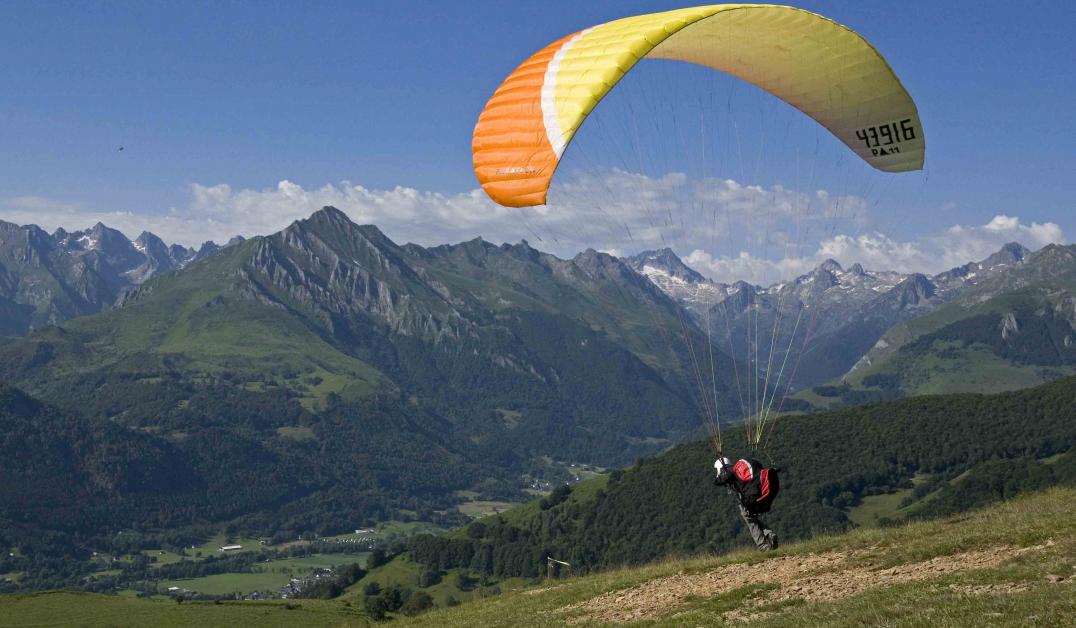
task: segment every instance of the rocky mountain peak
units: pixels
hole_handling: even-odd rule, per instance
[[[698,311],[707,311],[714,305],[727,297],[728,286],[713,282],[685,264],[670,248],[646,251],[635,256],[622,259],[625,265],[637,274],[645,277],[664,294]]]
[[[127,255],[133,247],[133,243],[121,232],[98,222],[88,231],[81,233],[90,239],[90,248],[104,252],[106,256]]]
[[[537,250],[530,245],[528,241],[525,239],[513,244],[509,243],[504,243],[499,247],[505,251],[509,251],[524,252],[529,255],[532,252],[537,252]]]
[[[169,256],[174,260],[186,262],[194,256],[196,252],[194,249],[188,248],[178,244],[173,244],[168,247]]]
[[[831,259],[827,259],[816,268],[817,271],[824,271],[830,273],[836,273],[843,272],[842,266],[835,260]]]
[[[758,291],[754,285],[742,280],[738,280],[729,286],[729,293],[742,292],[753,294]]]
[[[143,263],[146,258],[124,234],[99,222],[87,230],[71,233],[61,245],[70,254],[85,256],[92,263],[102,261],[110,267],[111,271],[122,274],[131,271]]]
[[[574,257],[571,261],[589,276],[593,278],[608,276],[611,271],[621,274],[624,268],[624,264],[617,258],[611,255],[589,248]]]
[[[138,250],[144,257],[144,261],[128,273],[134,283],[139,284],[143,282],[155,273],[172,271],[182,266],[186,261],[186,255],[179,258],[174,257],[168,246],[157,235],[144,230],[133,243],[134,248]],[[185,249],[179,248],[186,253]]]
[[[985,268],[995,268],[1004,265],[1012,265],[1021,262],[1030,252],[1027,248],[1016,242],[1011,242],[1006,244],[997,252],[991,255],[982,262],[981,266]]]
[[[840,266],[832,260],[827,260],[827,262],[823,263],[807,274],[801,276],[796,279],[794,284],[801,287],[801,298],[808,300],[839,284],[839,280],[835,274],[840,271]]]
[[[307,218],[301,221],[312,225],[336,227],[351,228],[357,225],[344,212],[332,206],[325,206],[321,209],[316,211]]]
[[[491,243],[487,242],[480,237],[476,237],[471,240],[460,243],[456,245],[445,246],[443,250],[450,251],[458,251],[463,253],[467,258],[469,262],[480,267],[484,266],[491,252],[498,250],[496,246]],[[502,250],[511,252],[513,250],[509,245],[505,244]],[[418,245],[405,245],[405,250],[411,251],[410,247],[415,247]]]
[[[194,258],[195,260],[204,258],[214,254],[219,251],[221,247],[211,240],[202,243],[195,254]]]
[[[1032,255],[1029,250],[1018,243],[1012,242],[1005,245],[998,251],[979,262],[970,262],[935,275],[932,279],[933,283],[943,292],[952,292],[962,290],[966,287],[981,284],[985,281],[989,281],[1006,273],[1013,268],[1024,265],[1026,258]],[[1038,256],[1040,252],[1033,255]]]
[[[918,273],[913,273],[896,286],[892,293],[896,302],[902,307],[913,305],[917,305],[922,302],[927,301],[935,295],[936,290],[934,284],[925,275]]]
[[[657,250],[648,250],[624,260],[630,267],[641,274],[648,276],[663,274],[674,279],[690,283],[702,283],[707,281],[705,277],[685,264],[670,247]]]
[[[292,250],[289,256],[301,251],[303,257],[319,260],[332,266],[341,265],[349,266],[357,265],[370,270],[391,268],[406,264],[397,259],[403,251],[374,225],[357,225],[343,212],[333,207],[327,206],[305,219],[296,221],[282,231],[270,237]]]
[[[168,245],[154,234],[149,231],[142,231],[138,238],[134,239],[134,245],[142,251],[150,251],[150,249],[163,252],[168,251]]]
[[[517,259],[533,262],[537,262],[542,258],[542,253],[533,247],[525,240],[521,240],[519,243],[513,244],[503,243],[501,249]]]
[[[758,300],[759,288],[745,281],[739,280],[727,287],[725,298],[718,304],[713,307],[720,307],[723,314],[743,312]]]
[[[283,240],[290,246],[302,248],[307,248],[316,242],[321,241],[332,243],[333,249],[338,242],[353,239],[365,239],[359,231],[358,226],[349,219],[343,212],[331,207],[326,207],[315,212],[308,217],[295,220],[286,228],[270,237]]]

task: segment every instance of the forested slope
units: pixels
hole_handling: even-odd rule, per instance
[[[910,487],[913,476],[927,474],[936,480],[934,486],[967,472],[984,479],[963,504],[959,494],[946,496],[922,515],[947,513],[1032,488],[1076,479],[1071,450],[1076,441],[1076,378],[1068,378],[1028,390],[1002,394],[931,396],[869,405],[813,415],[782,417],[766,458],[783,468],[783,492],[768,520],[786,541],[850,526],[846,511],[865,496]],[[585,499],[574,499],[565,491],[522,517],[500,516],[474,523],[460,535],[416,537],[411,546],[411,558],[438,568],[464,567],[500,576],[537,574],[546,555],[569,561],[579,570],[640,563],[669,555],[728,550],[746,541],[731,499],[711,483],[713,452],[706,443],[692,443],[643,461],[631,470],[613,473],[604,488]],[[976,466],[994,460],[1020,460],[1000,484],[989,479],[997,471]],[[1034,473],[1016,472],[1018,465],[1038,465],[1044,469]],[[1066,454],[1048,468],[1035,460]]]
[[[451,491],[474,485],[495,473],[492,467],[469,461],[440,436],[437,418],[391,401],[370,400],[329,406],[319,414],[308,413],[285,395],[229,395],[222,389],[204,398],[173,382],[175,396],[160,398],[159,430],[132,429],[116,421],[84,415],[45,404],[0,383],[0,549],[0,573],[19,573],[18,586],[28,589],[80,586],[94,567],[90,552],[122,554],[149,547],[177,548],[201,542],[225,528],[275,540],[292,540],[299,534],[327,534],[372,524],[407,508],[419,518],[456,521],[463,517],[432,512],[455,504]],[[280,430],[277,437],[265,442],[257,434]]]

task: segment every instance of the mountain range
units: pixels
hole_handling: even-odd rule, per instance
[[[647,251],[626,261],[684,306],[703,329],[708,329],[715,343],[732,357],[747,363],[746,373],[760,373],[759,377],[782,377],[792,391],[801,391],[857,372],[884,359],[918,332],[915,322],[953,302],[948,320],[951,324],[968,303],[981,303],[1017,289],[1027,289],[1036,285],[1045,291],[1057,286],[1058,279],[1072,272],[1071,249],[1053,244],[1034,254],[1018,243],[1008,243],[988,258],[933,275],[867,270],[857,263],[846,269],[834,260],[827,260],[808,273],[791,280],[764,287],[740,281],[730,284],[714,282],[686,267],[671,250]],[[1061,315],[1067,325],[1076,325],[1073,315]],[[1054,299],[1063,313],[1067,301]],[[1025,383],[1032,385],[1049,377]]]
[[[192,262],[216,253],[221,247],[210,241],[195,249],[173,244],[168,246],[156,235],[145,231],[132,241],[120,232],[98,223],[87,230],[68,232],[61,228],[50,234],[34,225],[22,226],[0,221],[0,335],[22,335],[32,330],[80,316],[97,313],[113,305],[128,291],[157,274],[181,269]],[[237,237],[230,244],[243,240]]]
[[[525,243],[497,245],[481,240],[431,247],[395,243],[374,226],[357,224],[330,206],[275,233],[197,251],[167,246],[146,234],[132,242],[103,225],[76,234],[4,225],[4,307],[21,313],[25,335],[0,338],[0,429],[5,485],[0,507],[0,543],[38,547],[42,556],[113,544],[119,530],[137,530],[146,548],[209,537],[221,529],[273,538],[305,533],[331,534],[379,521],[418,519],[456,525],[463,517],[455,508],[464,499],[520,501],[527,487],[571,480],[575,463],[621,467],[702,434],[714,412],[727,423],[753,410],[742,403],[744,382],[769,362],[758,330],[779,329],[778,343],[794,344],[812,332],[794,381],[799,410],[917,394],[964,378],[965,390],[1026,386],[1070,373],[1072,364],[1076,247],[1049,246],[1033,254],[1013,243],[985,260],[933,276],[844,268],[830,260],[800,278],[768,287],[710,282],[666,249],[624,259],[591,250],[563,260]],[[990,378],[974,370],[975,364],[988,364]]]
[[[934,275],[865,269],[858,263],[846,269],[829,259],[802,276],[765,287],[744,282],[722,283],[710,280],[685,264],[671,249],[648,251],[618,261],[589,250],[569,262],[535,251],[525,244],[499,247],[480,241],[440,247],[397,246],[378,232],[371,240],[374,252],[382,245],[389,254],[368,259],[353,255],[347,265],[329,243],[304,252],[307,262],[326,250],[339,269],[324,274],[287,275],[304,264],[274,258],[281,250],[269,245],[277,236],[262,239],[252,267],[275,275],[268,282],[301,301],[303,311],[345,344],[369,336],[362,328],[348,329],[347,319],[362,311],[392,331],[427,341],[466,336],[476,314],[459,309],[465,300],[487,308],[492,304],[482,296],[481,282],[490,280],[488,269],[472,276],[469,285],[455,285],[447,302],[444,294],[450,286],[436,276],[441,266],[468,250],[468,263],[480,265],[495,258],[494,268],[504,269],[505,251],[528,254],[548,273],[562,271],[567,262],[583,272],[602,272],[603,264],[624,282],[635,273],[660,290],[644,296],[643,302],[663,293],[683,309],[663,303],[664,314],[676,314],[659,325],[662,339],[678,338],[683,355],[672,361],[662,360],[631,331],[616,333],[616,339],[652,369],[677,376],[697,405],[710,388],[732,387],[742,414],[752,414],[758,403],[743,393],[759,383],[825,406],[829,402],[804,393],[821,384],[845,381],[861,389],[864,376],[885,382],[893,394],[892,376],[882,375],[882,363],[938,320],[950,325],[973,305],[1038,282],[1047,289],[1073,264],[1063,256],[1033,254],[1018,243],[1009,243],[987,258]],[[179,271],[226,248],[207,241],[198,250],[167,244],[147,231],[133,241],[100,223],[85,231],[47,233],[37,227],[0,223],[0,334],[17,335],[144,298],[137,289],[153,277]],[[1012,381],[1028,386],[1069,372],[1065,357],[1032,359],[1033,368]],[[351,388],[393,379],[366,363],[342,369]],[[919,378],[919,384],[902,387],[900,394],[948,390],[952,377]],[[1061,355],[1065,353],[1065,327],[1075,324],[1065,313],[1066,299],[1054,294]],[[279,235],[302,248],[304,222]],[[551,293],[543,296],[547,311],[560,311],[568,306]],[[717,353],[733,371],[719,376],[708,358]],[[378,265],[403,284],[395,289],[378,276]],[[502,278],[525,286],[536,274]],[[406,298],[399,302],[383,297],[394,289]],[[706,333],[713,349],[696,333],[695,326]],[[977,390],[978,383],[956,388]],[[244,242],[237,236],[226,247]],[[618,317],[630,316],[629,306]]]
[[[711,281],[687,265],[670,249],[650,251],[622,259],[621,280],[636,272],[683,308],[676,321],[660,324],[663,339],[676,337],[692,363],[657,361],[651,348],[642,347],[632,332],[616,336],[650,367],[682,377],[697,403],[722,381],[735,391],[741,415],[758,411],[746,391],[761,381],[787,395],[844,379],[859,387],[868,375],[878,381],[880,364],[925,328],[916,322],[950,303],[962,304],[930,320],[950,320],[974,304],[1037,282],[1048,284],[1072,264],[1067,259],[1033,254],[1018,243],[1009,243],[987,258],[934,275],[865,269],[857,263],[847,269],[830,259],[802,276],[766,287],[739,281],[730,284]],[[0,335],[22,335],[39,327],[98,312],[141,298],[137,289],[152,277],[178,271],[225,248],[208,241],[197,250],[171,244],[146,231],[133,241],[100,223],[85,231],[47,233],[37,227],[0,224]],[[363,336],[363,330],[348,330],[339,314],[364,310],[395,331],[429,340],[466,334],[467,317],[455,304],[437,303],[447,283],[407,273],[431,273],[457,250],[470,250],[474,262],[488,257],[493,244],[476,241],[459,245],[428,248],[390,243],[385,259],[350,260],[359,270],[336,277],[303,275],[289,278],[281,270],[294,264],[275,265],[274,249],[262,243],[255,265],[276,273],[272,281],[292,282],[281,288],[311,306],[322,296],[331,300],[306,313],[320,319],[330,334]],[[369,271],[395,257],[403,262],[393,275],[418,292],[397,304],[380,296],[388,286]],[[1017,377],[1020,385],[1031,385],[1066,373],[1067,361],[1047,359],[1041,367],[1065,367]],[[693,327],[701,328],[726,364],[740,364],[719,378],[709,358],[712,353]],[[368,376],[386,382],[383,372],[373,377],[368,366],[346,369],[351,386],[364,386]],[[613,262],[590,250],[570,261],[578,269]],[[903,394],[947,390],[951,377],[907,387]],[[533,251],[548,272],[564,261]],[[1054,298],[1063,327],[1073,321],[1064,315],[1065,300]],[[555,295],[545,295],[549,310],[563,308]],[[309,279],[331,286],[330,293],[319,294]],[[301,245],[302,234],[288,233],[293,243]],[[352,302],[358,289],[365,291],[358,302]],[[685,333],[684,318],[695,324]],[[799,394],[817,405],[820,398]],[[470,292],[477,284],[456,287]],[[243,243],[239,236],[224,246]],[[373,241],[389,243],[380,233]],[[306,251],[309,260],[319,252]]]
[[[17,519],[21,501],[10,499],[0,518],[15,517],[25,537],[56,527],[90,536],[128,527],[186,529],[226,524],[261,535],[343,531],[369,521],[415,518],[452,522],[461,490],[490,499],[519,500],[534,481],[563,481],[572,462],[620,467],[700,432],[701,426],[688,348],[704,344],[702,332],[683,322],[679,305],[617,258],[590,250],[565,261],[522,244],[497,246],[480,240],[429,248],[395,244],[375,227],[356,225],[337,209],[326,208],[270,236],[250,238],[172,272],[157,272],[123,295],[121,306],[0,341],[0,380],[21,389],[8,395],[21,407],[48,400],[38,414],[74,430],[70,443],[54,430],[58,455],[33,464],[50,470],[30,473],[31,461],[12,458],[24,483],[11,487],[19,496],[42,495],[30,518]],[[87,499],[106,506],[79,520],[68,517],[60,477],[88,467],[97,470],[77,482]],[[707,382],[707,401],[727,417],[734,412],[730,362],[719,354],[715,381]],[[7,452],[31,450],[40,435],[13,409]]]

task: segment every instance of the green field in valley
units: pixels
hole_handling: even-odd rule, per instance
[[[368,553],[360,554],[322,554],[305,557],[275,560],[257,565],[253,573],[233,573],[217,574],[198,578],[162,581],[158,586],[162,589],[174,587],[209,595],[247,594],[256,591],[275,591],[288,583],[291,578],[304,576],[315,568],[325,568],[356,563],[364,566]]]

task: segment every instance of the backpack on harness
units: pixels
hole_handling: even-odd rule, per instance
[[[753,459],[739,459],[732,468],[732,472],[738,481],[740,500],[742,505],[751,513],[760,514],[769,512],[770,508],[780,489],[779,478],[779,468],[765,467],[758,461]]]

